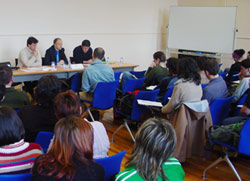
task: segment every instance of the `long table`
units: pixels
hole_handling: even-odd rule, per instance
[[[34,81],[39,80],[42,76],[47,75],[51,75],[51,74],[55,75],[59,78],[62,78],[67,79],[79,72],[82,72],[87,66],[88,65],[84,65],[84,68],[77,68],[71,69],[67,67],[69,66],[63,67],[56,66],[56,70],[52,70],[51,71],[50,66],[46,66],[29,68],[22,68],[13,71],[13,81],[16,82]],[[133,69],[139,65],[128,64],[126,63],[120,64],[122,63],[114,62],[116,63],[108,64],[113,68],[114,72],[117,72],[130,71],[135,70]]]

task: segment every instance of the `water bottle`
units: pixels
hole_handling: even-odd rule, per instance
[[[123,64],[124,62],[124,61],[123,57],[120,57],[120,64]]]
[[[69,58],[68,64],[68,68],[71,69],[72,69],[71,63],[71,59]]]
[[[52,60],[51,65],[52,70],[55,70],[55,62],[53,61]]]
[[[109,64],[110,60],[108,56],[106,59],[107,64]]]

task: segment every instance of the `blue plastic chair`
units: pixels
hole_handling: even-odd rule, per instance
[[[89,101],[81,99],[82,102],[85,102],[90,104],[91,105],[87,107],[87,110],[93,122],[94,121],[95,121],[93,116],[90,110],[91,108],[103,110],[109,109],[113,107],[113,103],[115,98],[116,98],[116,89],[119,85],[119,82],[117,81],[113,81],[111,82],[100,82],[98,83],[94,92],[93,101]]]
[[[218,74],[225,80],[226,76],[228,73],[226,72],[222,72]]]
[[[201,84],[202,90],[209,84]]]
[[[116,81],[119,81],[120,77],[120,76],[122,72],[114,72],[114,76]]]
[[[50,144],[52,137],[53,139],[54,133],[52,132],[44,131],[40,131],[36,137],[35,142],[36,143],[40,145],[43,150],[44,153],[47,153],[48,148]]]
[[[144,86],[144,82],[146,78],[140,78],[138,79],[128,79],[125,84],[122,91],[123,91],[123,95],[124,94],[127,92],[136,90],[142,88]]]
[[[128,122],[131,121],[137,121],[137,122],[141,121],[140,118],[143,113],[150,112],[150,111],[146,106],[142,106],[137,103],[138,98],[139,99],[152,101],[156,101],[156,98],[159,91],[159,89],[151,91],[142,91],[138,92],[138,93],[135,97],[134,102],[133,100],[132,110],[130,115],[124,114],[122,112],[118,111],[116,111],[117,113],[122,115],[125,116],[125,119],[123,119],[124,123],[113,133],[112,138],[112,143],[114,139],[114,137],[119,131],[119,130],[125,126],[127,129],[133,141],[135,142],[135,139],[128,125]]]
[[[94,161],[100,164],[104,167],[105,173],[105,180],[108,181],[110,180],[110,178],[120,172],[121,163],[126,153],[126,151],[123,151],[115,155],[104,158],[94,159]]]
[[[206,168],[205,169],[203,173],[203,178],[206,178],[206,174],[207,170],[211,168],[216,165],[222,161],[226,161],[227,163],[231,168],[236,176],[237,176],[238,180],[242,180],[231,162],[228,154],[232,152],[238,152],[239,154],[243,154],[249,156],[250,156],[250,141],[249,143],[250,135],[250,117],[245,123],[242,128],[240,134],[239,142],[237,146],[235,146],[228,144],[222,142],[214,141],[214,143],[219,145],[223,147],[223,148],[227,148],[227,151],[226,149],[222,149],[224,150],[222,155],[216,161],[211,164]]]
[[[170,88],[169,88],[166,93],[163,100],[163,105],[166,105],[168,103],[169,99],[172,95],[174,88],[174,87]]]
[[[238,102],[235,113],[234,112],[234,116],[240,116],[240,112],[241,108],[245,102],[246,98],[247,98],[247,94],[244,94],[240,99]]]
[[[80,73],[76,73],[73,77],[72,79],[71,86],[71,91],[72,89],[75,93],[79,93],[79,92],[81,89],[81,80],[82,78]]]
[[[231,79],[231,81],[236,81],[240,80],[239,77],[238,73],[236,74],[234,74]]]
[[[131,71],[129,72],[137,77],[135,78],[139,78],[137,79],[142,78],[145,76],[146,70],[142,71]]]
[[[5,175],[0,174],[0,180],[3,181],[32,181],[32,177],[31,173],[24,173],[22,174],[3,174]]]
[[[231,103],[233,99],[233,95],[232,97],[222,98],[216,98],[210,105],[210,111],[213,123],[213,125],[221,125],[221,122],[226,118],[229,116],[229,111],[231,104]]]

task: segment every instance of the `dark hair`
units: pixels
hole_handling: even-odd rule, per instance
[[[250,54],[250,51],[248,51],[248,54]]]
[[[27,40],[27,46],[33,44],[33,43],[36,44],[38,43],[38,40],[34,37],[29,37]]]
[[[35,98],[37,102],[40,106],[48,108],[49,107],[53,106],[54,99],[57,94],[61,91],[61,84],[58,78],[54,75],[47,75],[42,77],[41,77],[37,84],[37,87],[35,93]]]
[[[22,122],[16,113],[13,109],[7,106],[4,106],[0,107],[0,147],[3,146],[12,144],[19,141],[24,138],[25,132]]]
[[[161,51],[157,51],[159,52],[155,52],[153,55],[153,58],[156,59],[160,59],[160,62],[165,62],[166,60],[165,54]]]
[[[70,115],[77,116],[75,117],[80,117],[80,101],[78,97],[72,90],[68,90],[68,91],[60,93],[55,97],[54,102],[54,110],[55,114],[58,119],[69,116]]]
[[[74,160],[77,160],[86,165],[88,164],[88,162],[93,160],[93,130],[92,126],[88,122],[81,119],[73,116],[68,116],[70,117],[63,118],[58,121],[55,126],[54,133],[54,137],[52,142],[50,148],[47,153],[41,156],[35,161],[33,169],[36,168],[37,170],[31,172],[48,177],[54,175],[55,179],[59,179],[65,176],[67,180],[73,180],[75,173],[77,165],[75,165]],[[87,173],[93,170],[88,170],[87,167],[86,170]]]
[[[219,66],[216,60],[212,59],[206,59],[204,62],[204,70],[209,72],[209,74],[213,75],[217,75],[219,71]]]
[[[91,45],[90,41],[88,40],[83,40],[82,42],[82,46],[90,47]]]
[[[199,69],[199,71],[203,71],[204,69],[204,64],[206,59],[207,61],[207,57],[203,56],[201,56],[196,59],[195,60]]]
[[[2,84],[7,85],[11,80],[11,78],[13,75],[12,69],[8,66],[7,65],[3,65],[1,66],[0,67],[0,84]]]
[[[97,48],[95,48],[93,56],[95,58],[99,58],[97,59],[102,60],[104,58],[105,52],[103,48],[99,47]]]
[[[168,58],[167,60],[166,67],[170,70],[168,71],[172,74],[177,74],[177,69],[178,59],[176,58],[170,57],[172,58]]]
[[[183,78],[186,81],[191,81],[198,85],[200,84],[201,80],[200,74],[198,72],[198,67],[196,62],[191,58],[184,58],[179,60],[177,68],[178,76],[179,78]]]
[[[6,89],[4,84],[0,84],[0,102],[1,102],[5,94]]]
[[[245,53],[245,50],[243,49],[236,49],[238,50],[234,50],[233,55],[234,58],[238,58],[238,59],[242,57]]]
[[[56,38],[53,40],[53,44],[54,44],[58,41],[56,40],[61,40],[61,38]]]
[[[154,118],[151,118],[143,123],[136,134],[135,143],[131,155],[126,163],[126,167],[133,165],[135,165],[139,175],[145,180],[158,180],[159,176],[163,180],[167,180],[167,177],[164,172],[163,165],[173,153],[175,149],[177,141],[176,135],[175,131],[173,127],[167,120]]]
[[[243,66],[245,68],[250,68],[250,59],[245,59],[241,62],[241,66]]]

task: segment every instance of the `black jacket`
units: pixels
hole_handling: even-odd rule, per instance
[[[49,49],[46,50],[45,59],[44,57],[43,65],[51,65],[51,63],[53,60],[56,64],[56,54],[55,49],[53,44]],[[64,60],[65,64],[68,64],[68,61],[66,57],[64,52],[64,48],[63,47],[60,51],[59,49],[59,60]]]

